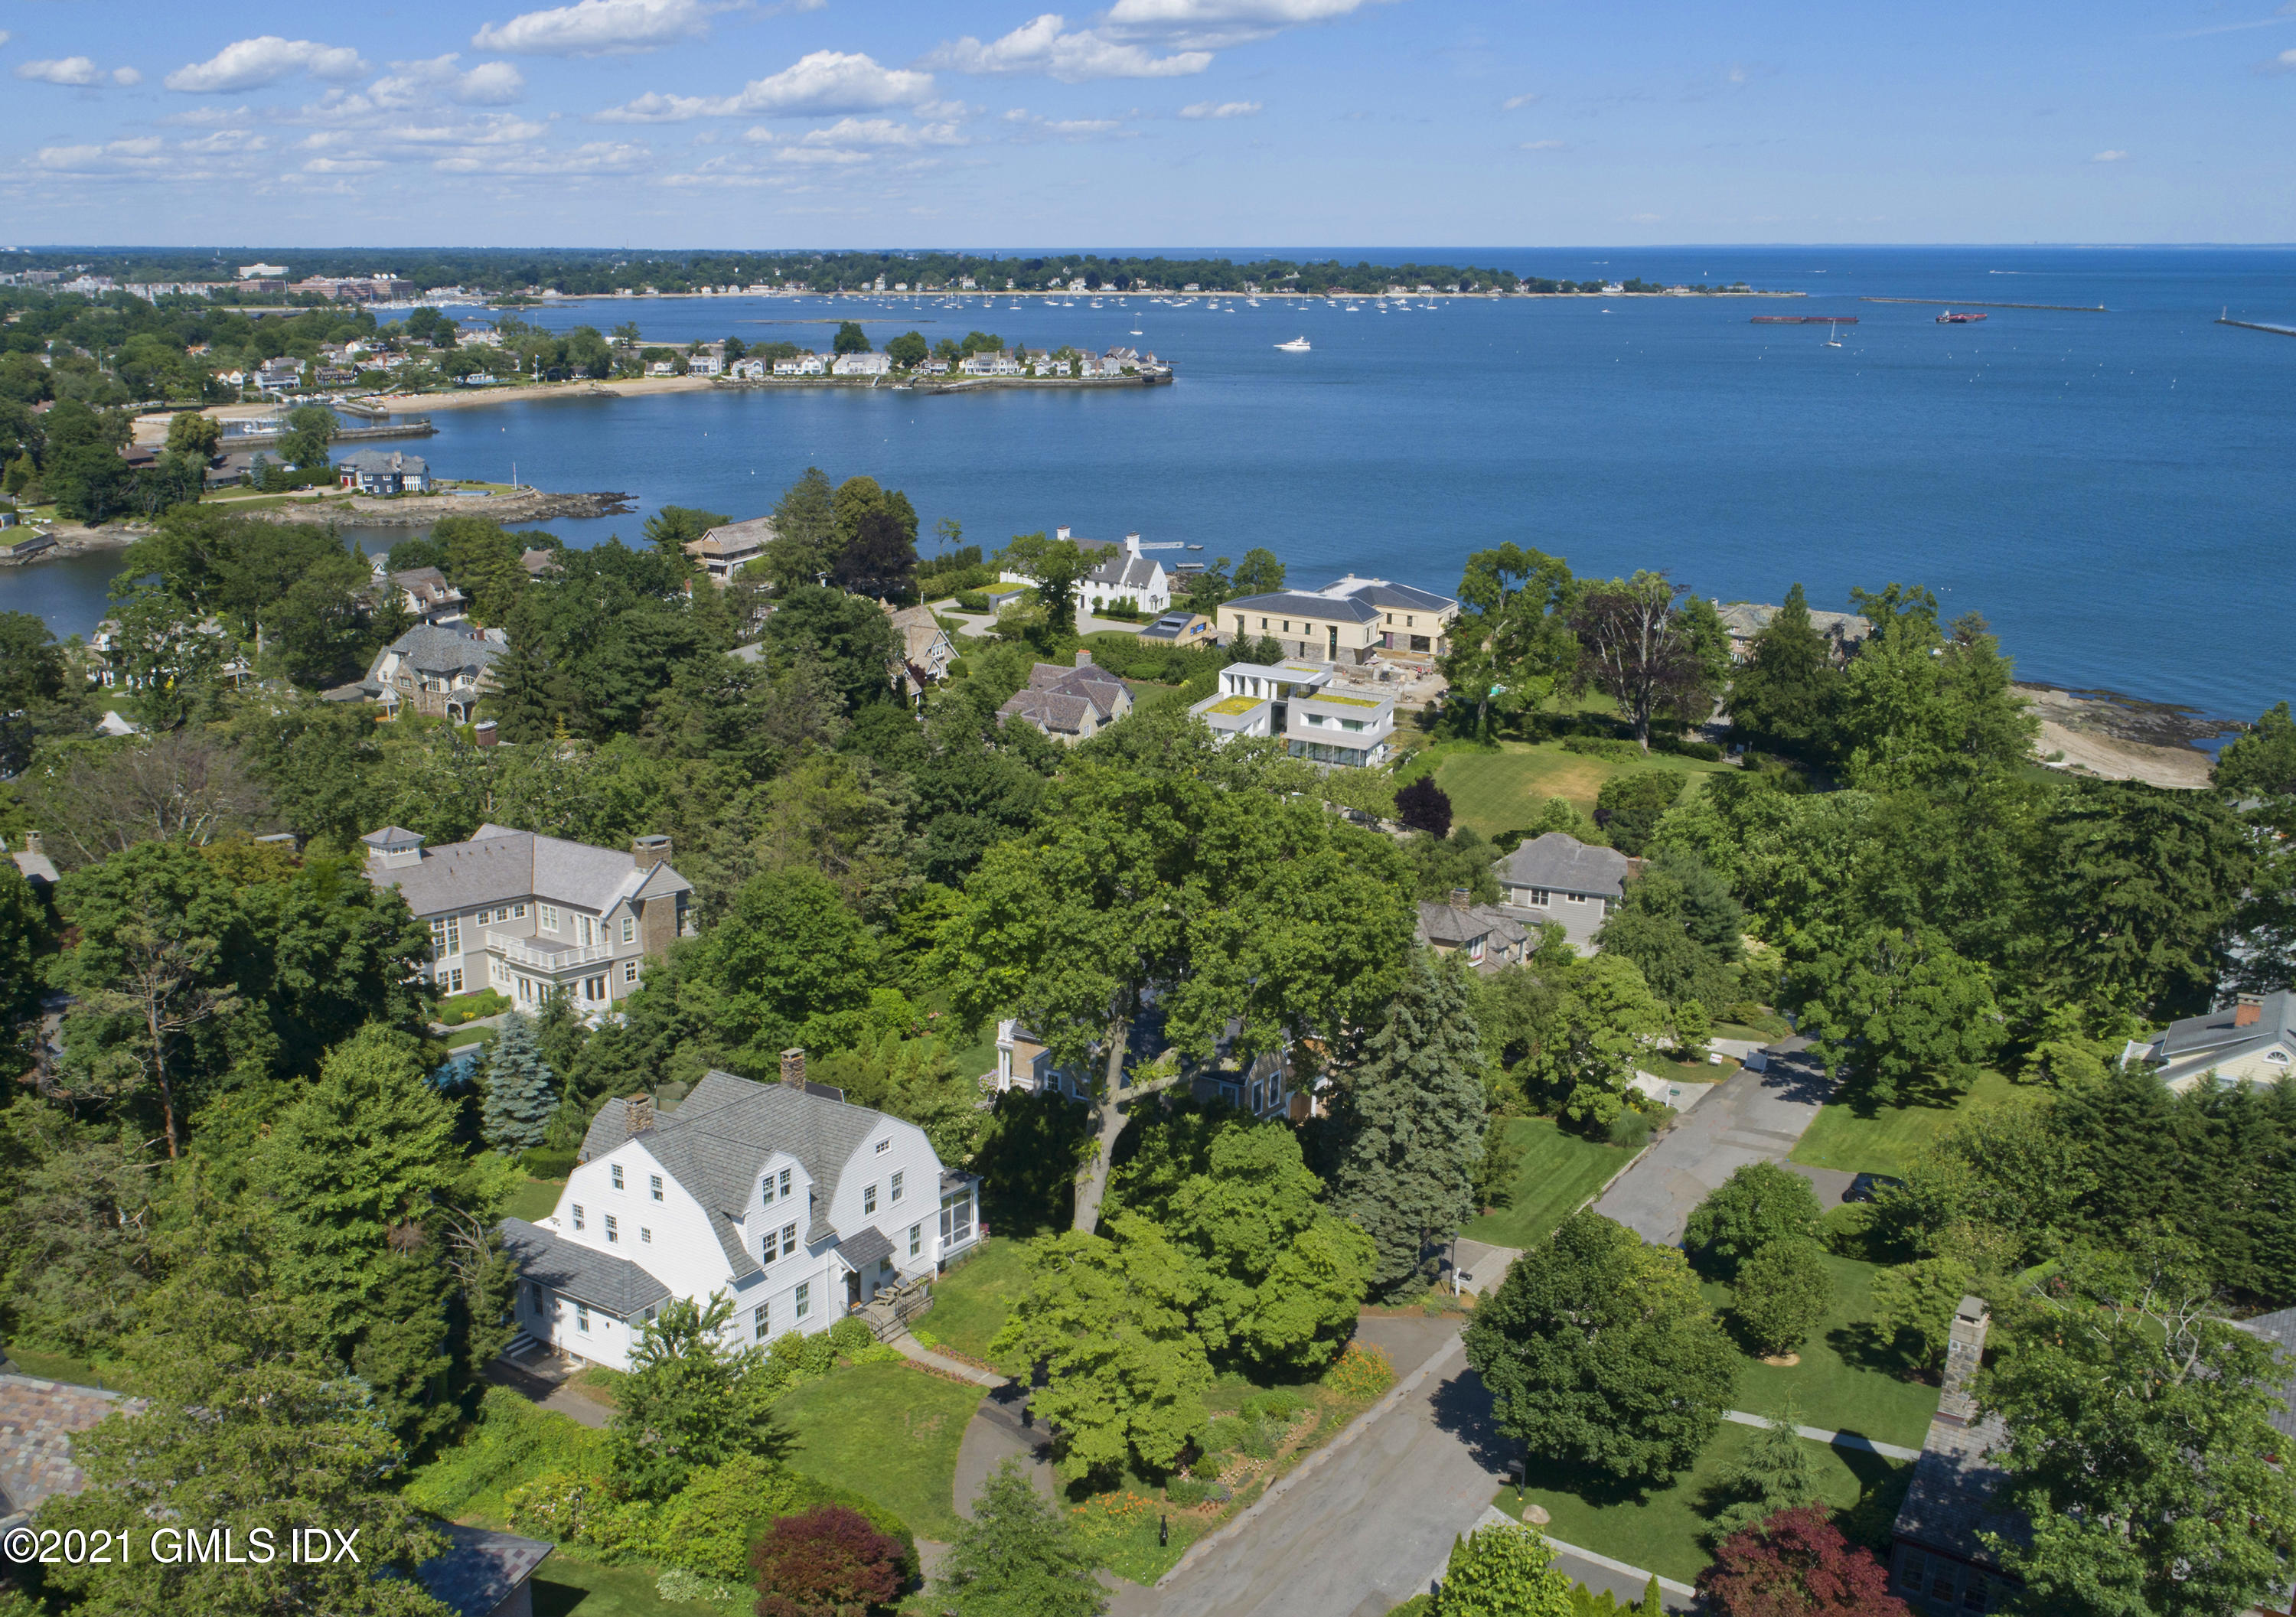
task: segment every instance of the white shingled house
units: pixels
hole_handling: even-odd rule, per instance
[[[741,1345],[765,1342],[791,1331],[815,1334],[901,1280],[931,1275],[980,1241],[976,1177],[946,1170],[917,1126],[841,1100],[836,1090],[804,1082],[802,1051],[784,1055],[783,1083],[766,1085],[713,1070],[674,1111],[659,1112],[647,1096],[610,1102],[594,1120],[553,1215],[538,1224],[505,1219],[501,1232],[521,1274],[514,1318],[522,1335],[590,1362],[625,1368],[636,1336],[669,1299],[731,1298],[736,1310],[728,1336]]]

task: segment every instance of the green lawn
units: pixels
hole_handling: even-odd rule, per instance
[[[1799,1408],[1801,1424],[1860,1434],[1877,1441],[1910,1448],[1920,1447],[1939,1399],[1938,1388],[1903,1378],[1906,1364],[1891,1344],[1879,1340],[1871,1325],[1870,1285],[1879,1266],[1829,1255],[1824,1260],[1834,1281],[1834,1306],[1801,1350],[1798,1366],[1772,1367],[1750,1355],[1742,1360],[1734,1408],[1759,1415],[1775,1415],[1788,1399]],[[1701,1287],[1710,1303],[1727,1322],[1728,1285],[1710,1281]]]
[[[1937,1104],[1914,1104],[1876,1108],[1863,1113],[1849,1103],[1826,1104],[1791,1154],[1792,1160],[1812,1167],[1902,1176],[1922,1150],[1953,1126],[1960,1112],[1975,1104],[2007,1098],[2017,1088],[2004,1075],[1987,1070],[1963,1097]]]
[[[1542,1239],[1635,1155],[1631,1149],[1590,1141],[1564,1132],[1547,1119],[1511,1119],[1510,1137],[1524,1142],[1528,1148],[1515,1182],[1512,1205],[1470,1221],[1461,1233],[1470,1239],[1514,1248],[1528,1248]]]
[[[865,1495],[899,1514],[918,1536],[947,1542],[958,1529],[953,1505],[953,1474],[964,1431],[981,1400],[982,1390],[896,1364],[859,1365],[795,1389],[775,1406],[797,1439],[790,1461],[794,1467],[824,1482]]]
[[[656,1590],[656,1569],[644,1565],[611,1566],[586,1559],[578,1547],[562,1544],[545,1560],[531,1582],[533,1617],[720,1617],[724,1612],[743,1612],[754,1604],[754,1593],[725,1609],[712,1604],[664,1601]]]
[[[1575,1475],[1553,1463],[1534,1458],[1523,1500],[1542,1505],[1553,1517],[1546,1529],[1555,1539],[1687,1583],[1693,1581],[1711,1558],[1698,1537],[1721,1503],[1710,1495],[1725,1472],[1759,1434],[1757,1429],[1726,1422],[1693,1468],[1670,1485],[1640,1496],[1603,1478]],[[1808,1447],[1822,1499],[1845,1510],[1866,1500],[1859,1522],[1886,1521],[1901,1498],[1911,1467],[1867,1453],[1809,1443]],[[1515,1490],[1508,1486],[1493,1499],[1501,1511],[1516,1514]]]
[[[547,1217],[554,1211],[559,1194],[563,1190],[564,1181],[529,1178],[512,1194],[504,1209],[505,1216],[536,1223]]]
[[[1435,769],[1435,780],[1450,799],[1455,823],[1466,825],[1487,837],[1525,825],[1551,797],[1562,797],[1590,815],[1603,784],[1614,776],[1654,767],[1697,777],[1729,767],[1673,754],[1652,753],[1642,763],[1626,764],[1564,751],[1559,743],[1529,743],[1509,741],[1494,751],[1464,751],[1445,757]]]
[[[478,1028],[464,1027],[454,1030],[446,1036],[443,1041],[449,1049],[460,1050],[475,1047],[482,1048],[491,1044],[497,1030],[492,1027]]]
[[[31,1377],[114,1391],[137,1391],[141,1389],[133,1371],[124,1365],[109,1362],[100,1363],[37,1350],[19,1344],[8,1346],[1,1356],[12,1360],[21,1373]]]
[[[1024,1244],[1008,1236],[993,1236],[984,1241],[975,1257],[933,1284],[934,1308],[919,1323],[938,1342],[979,1358],[989,1358],[988,1344],[1026,1289]]]

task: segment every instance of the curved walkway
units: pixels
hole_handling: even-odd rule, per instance
[[[941,1353],[922,1344],[913,1335],[905,1330],[887,1341],[890,1345],[910,1360],[988,1388],[997,1388],[1008,1384],[1004,1376]]]

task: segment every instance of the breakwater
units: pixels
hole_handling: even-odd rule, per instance
[[[1969,308],[1989,308],[2067,312],[2110,312],[2104,304],[2077,305],[1994,301],[1972,300],[1949,300],[1881,296],[1861,296],[1860,302]]]
[[[332,438],[334,443],[432,436],[438,430],[427,417],[412,417],[377,424],[339,427]],[[240,432],[225,431],[217,446],[223,451],[276,445],[285,434],[279,431]]]

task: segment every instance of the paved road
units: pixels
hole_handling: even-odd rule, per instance
[[[1455,1318],[1424,1323],[1442,1328],[1431,1356],[1398,1361],[1407,1372],[1425,1367],[1425,1379],[1376,1417],[1293,1473],[1297,1484],[1274,1494],[1193,1558],[1160,1589],[1124,1588],[1111,1606],[1112,1617],[1371,1617],[1425,1589],[1429,1572],[1445,1561],[1455,1535],[1480,1514],[1504,1473],[1503,1440],[1490,1428],[1488,1396],[1464,1360]],[[1365,1322],[1401,1327],[1419,1321]]]
[[[1796,1038],[1771,1047],[1766,1071],[1742,1071],[1717,1087],[1604,1194],[1595,1211],[1635,1230],[1650,1243],[1678,1245],[1691,1211],[1739,1167],[1754,1161],[1783,1161],[1815,1119],[1831,1087],[1821,1065],[1804,1053],[1808,1041]]]

